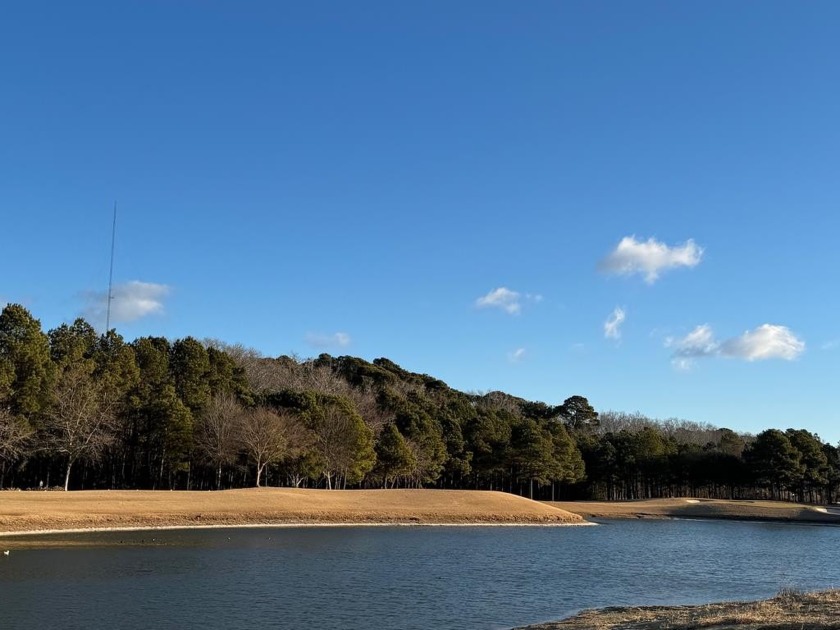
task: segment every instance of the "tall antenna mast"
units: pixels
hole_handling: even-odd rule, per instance
[[[113,211],[112,235],[110,263],[109,279],[107,297],[106,320],[106,336],[110,330],[111,303],[113,299],[112,288],[114,263],[115,241],[116,220],[117,214],[117,205],[115,200]]]

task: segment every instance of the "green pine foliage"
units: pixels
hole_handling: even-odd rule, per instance
[[[409,372],[385,357],[369,362],[357,357],[321,355],[308,361],[286,356],[266,359],[253,350],[216,341],[146,337],[127,343],[113,330],[101,336],[83,318],[44,333],[39,322],[21,305],[7,305],[0,313],[0,486],[37,487],[41,482],[73,488],[228,488],[262,484],[329,488],[420,487],[503,490],[539,499],[631,499],[687,495],[724,498],[770,498],[817,502],[835,502],[840,481],[840,450],[807,431],[769,429],[755,436],[680,420],[655,421],[640,415],[596,411],[585,397],[572,394],[556,405],[519,398],[503,392],[472,393],[455,390],[436,377]]]
[[[9,304],[0,313],[0,404],[7,408],[12,414],[22,416],[31,420],[36,420],[49,404],[49,390],[54,374],[54,367],[50,355],[50,344],[47,335],[42,332],[40,322],[36,319],[21,305]]]

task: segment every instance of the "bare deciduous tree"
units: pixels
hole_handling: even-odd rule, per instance
[[[216,487],[220,490],[223,467],[234,462],[238,453],[239,441],[238,433],[240,418],[243,413],[243,409],[235,399],[229,396],[224,395],[213,397],[198,421],[195,433],[195,443],[199,452],[216,470]]]
[[[256,466],[256,487],[260,487],[263,473],[268,465],[280,462],[287,456],[295,452],[304,445],[306,438],[306,430],[297,418],[287,412],[275,412],[262,406],[242,414],[240,419],[241,443],[249,457]]]
[[[486,409],[499,410],[509,413],[516,417],[521,415],[521,404],[522,399],[518,399],[508,394],[498,391],[492,391],[484,393],[478,392],[472,394],[478,407]]]
[[[31,441],[34,431],[28,423],[12,415],[8,409],[0,408],[0,490],[4,485],[4,481],[7,468],[25,455],[31,445]]]
[[[351,389],[346,395],[353,403],[356,409],[363,419],[365,423],[371,430],[375,439],[379,436],[385,426],[394,421],[394,413],[389,410],[383,410],[379,405],[377,401],[376,395],[373,391],[360,389]]]
[[[108,397],[105,388],[93,378],[86,363],[67,367],[58,377],[52,388],[52,406],[48,415],[46,424],[48,445],[50,450],[67,458],[64,486],[65,492],[69,487],[69,479],[73,465],[79,460],[96,461],[114,440],[114,404]]]
[[[346,395],[351,389],[351,385],[329,367],[324,365],[317,365],[312,361],[307,361],[302,364],[302,370],[299,388],[316,391],[322,394],[333,395]]]
[[[232,358],[235,364],[244,370],[247,381],[254,392],[261,393],[283,389],[282,378],[278,378],[274,359],[265,358],[258,350],[239,344],[230,344],[217,339],[206,338],[201,341],[205,347],[222,351]]]

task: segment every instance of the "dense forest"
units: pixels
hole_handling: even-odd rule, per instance
[[[572,395],[556,406],[496,392],[465,394],[428,375],[410,373],[384,357],[370,362],[349,356],[289,357],[267,358],[250,349],[209,340],[144,337],[128,343],[113,330],[101,336],[82,318],[46,332],[24,306],[11,304],[0,312],[0,488],[75,488],[216,489],[260,485],[333,488],[422,487],[501,490],[541,499],[630,499],[688,495],[724,498],[778,498],[814,502],[834,502],[840,482],[839,450],[804,429],[768,430],[753,436],[698,423],[676,420],[656,421],[637,414],[598,413],[583,396]]]

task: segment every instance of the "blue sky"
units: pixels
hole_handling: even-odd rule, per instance
[[[118,202],[113,323],[127,339],[148,335],[211,337],[255,347],[267,355],[349,354],[369,359],[383,356],[463,390],[500,390],[553,404],[580,393],[598,408],[690,419],[754,433],[769,427],[804,427],[835,443],[840,438],[838,280],[840,109],[838,4],[834,2],[322,2],[318,3],[159,1],[136,2],[31,2],[6,5],[0,25],[0,204],[3,260],[0,302],[22,302],[48,329],[82,315],[104,328],[100,302],[107,286],[112,204]]]

